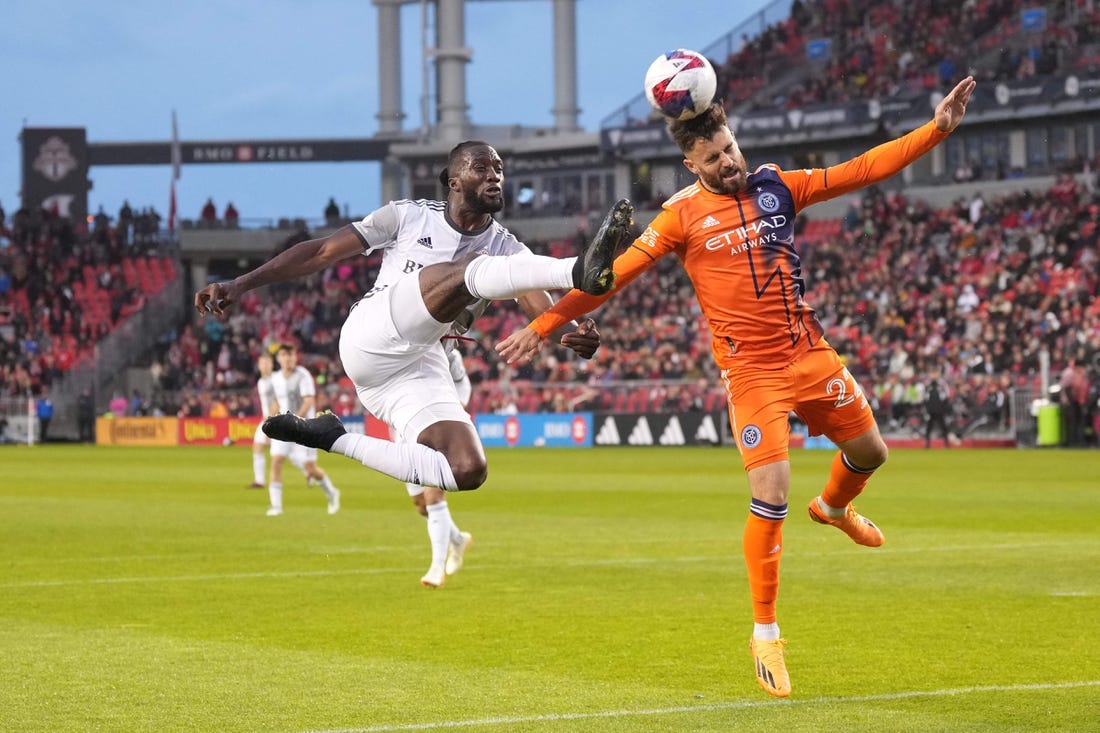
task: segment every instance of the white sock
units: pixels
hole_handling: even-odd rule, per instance
[[[445,490],[457,490],[457,484],[447,458],[440,452],[418,443],[396,443],[359,434],[347,433],[337,438],[330,450],[358,461],[368,467],[402,481],[439,487]]]
[[[263,485],[265,483],[266,465],[266,457],[264,453],[253,453],[253,461],[254,483]]]
[[[773,641],[780,638],[780,631],[777,623],[773,623],[767,624],[754,623],[754,630],[753,635],[755,638],[767,641]]]
[[[325,474],[320,480],[322,489],[328,498],[331,499],[336,495],[337,490],[329,477]]]
[[[465,283],[470,293],[480,298],[493,299],[507,299],[535,290],[568,289],[573,287],[573,269],[576,257],[562,259],[530,254],[508,256],[481,256],[469,263],[465,272]]]
[[[282,500],[283,488],[281,483],[271,482],[268,488],[271,507],[281,510],[283,506]]]
[[[449,537],[450,537],[449,542],[454,545],[460,545],[463,539],[460,530],[451,518]]]
[[[426,507],[428,515],[427,520],[427,528],[431,546],[431,563],[433,567],[444,567],[450,538],[450,529],[453,524],[446,501],[441,501]]]
[[[846,507],[839,508],[833,507],[825,503],[820,496],[817,499],[818,505],[822,512],[828,517],[832,519],[838,519],[844,517],[846,512]]]

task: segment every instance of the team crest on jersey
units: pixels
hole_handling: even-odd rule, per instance
[[[757,204],[761,210],[770,213],[774,213],[779,209],[780,205],[779,199],[774,193],[768,192],[763,192],[758,197]]]
[[[741,431],[740,435],[741,443],[744,448],[755,448],[760,442],[762,438],[761,430],[756,426],[751,424],[744,427]]]

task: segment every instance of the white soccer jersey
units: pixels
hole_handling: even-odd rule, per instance
[[[262,417],[265,419],[270,416],[271,408],[270,410],[271,403],[274,398],[274,392],[271,383],[271,376],[266,377],[261,377],[257,382],[257,389],[259,396]]]
[[[275,371],[271,376],[271,385],[280,410],[284,412],[291,411],[298,414],[306,397],[314,397],[316,393],[314,380],[308,370],[301,366],[296,366],[289,376],[285,375],[282,370]],[[301,417],[310,418],[315,416],[316,408],[312,408]]]
[[[365,256],[377,250],[384,250],[379,273],[371,292],[387,288],[400,278],[431,264],[450,262],[471,253],[494,255],[530,254],[530,250],[496,220],[492,220],[484,230],[475,234],[465,233],[453,226],[446,215],[446,202],[420,199],[393,201],[376,210],[360,221],[353,224],[353,228],[363,243]],[[485,311],[489,301],[481,300],[467,308],[467,313],[455,321],[453,332],[464,333],[473,321]]]

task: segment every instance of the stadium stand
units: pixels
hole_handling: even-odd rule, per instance
[[[49,393],[55,396],[58,410],[70,419],[77,390],[75,384],[63,389],[66,378],[75,372],[93,370],[97,346],[146,309],[150,300],[161,296],[169,285],[178,282],[178,254],[161,250],[156,217],[149,209],[122,227],[113,227],[101,211],[85,226],[77,226],[52,212],[21,209],[0,227],[0,399],[6,412],[29,397]],[[60,398],[68,392],[73,399]]]
[[[899,3],[888,0],[794,0],[788,18],[772,24],[754,38],[744,37],[738,50],[716,65],[728,109],[792,109],[821,103],[931,92],[966,72],[985,82],[1027,78],[1095,67],[1100,36],[1100,9],[1092,3],[1049,3],[1041,31],[1024,28],[1021,10],[1034,4],[1017,0]],[[814,45],[821,52],[809,53],[808,45]]]
[[[1093,443],[1100,433],[1100,304],[1097,300],[1100,202],[1092,173],[1078,179],[1062,173],[1049,189],[969,196],[939,209],[897,192],[865,191],[842,217],[803,220],[798,236],[809,299],[826,325],[826,335],[864,386],[886,432],[920,433],[925,376],[932,365],[940,367],[954,394],[956,434],[1010,428],[1005,392],[1040,396],[1039,354],[1048,352],[1060,401],[1078,400]],[[865,98],[925,94],[965,72],[990,82],[1100,67],[1100,8],[1090,2],[1049,3],[1041,30],[1025,28],[1023,0],[899,3],[888,0],[794,0],[787,17],[748,37],[716,67],[730,109],[793,108]],[[513,370],[497,361],[492,344],[526,322],[513,303],[497,303],[460,344],[475,388],[470,408],[475,412],[721,410],[725,399],[709,355],[709,340],[690,285],[677,264],[668,259],[596,313],[605,344],[591,363],[550,348],[535,363]],[[159,221],[151,210],[114,229],[98,214],[91,232],[79,235],[44,214],[27,215],[4,233],[11,244],[0,252],[0,387],[6,395],[46,386],[74,365],[88,360],[92,348],[177,274],[178,261],[145,251],[156,242]],[[336,343],[345,312],[375,278],[377,258],[363,258],[305,280],[249,294],[226,324],[188,316],[165,335],[150,362],[149,397],[130,401],[126,409],[169,414],[255,414],[254,356],[275,342],[293,341],[317,379],[320,405],[346,415],[361,409],[338,361]],[[539,253],[565,257],[577,251],[577,236],[527,243]],[[955,182],[1005,177],[1011,172],[962,170]]]
[[[1094,297],[1100,282],[1100,196],[1065,177],[1047,191],[1015,193],[984,200],[979,194],[939,210],[895,192],[866,191],[843,218],[805,221],[800,242],[809,299],[826,325],[827,336],[867,391],[886,431],[919,435],[925,377],[934,364],[942,370],[955,396],[955,431],[961,436],[983,430],[1011,430],[1004,394],[1015,389],[1038,393],[1040,351],[1049,351],[1053,373],[1060,374],[1072,363],[1084,366],[1087,424],[1100,417],[1100,302]],[[709,355],[709,338],[690,286],[677,262],[667,259],[596,313],[604,344],[593,362],[581,360],[562,350],[548,350],[534,363],[514,370],[498,362],[492,345],[526,321],[513,303],[498,303],[478,322],[461,345],[474,386],[473,412],[523,412],[589,409],[629,412],[724,409],[724,396]],[[253,357],[273,342],[292,341],[304,352],[306,365],[317,374],[321,405],[349,415],[361,409],[337,359],[336,339],[347,308],[375,277],[376,258],[363,258],[297,283],[280,285],[266,293],[248,295],[226,325],[207,319],[186,324],[155,362],[159,400],[170,414],[189,408],[206,413],[211,395],[224,402],[237,390],[236,411],[252,415]],[[537,252],[565,255],[576,246],[570,239],[531,244]]]

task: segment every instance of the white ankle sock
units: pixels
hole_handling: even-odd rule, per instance
[[[281,510],[283,507],[282,497],[283,493],[283,488],[281,483],[271,482],[268,487],[270,502],[270,507]]]
[[[470,262],[465,271],[465,282],[469,292],[479,298],[494,299],[512,298],[529,291],[560,289],[569,289],[573,287],[573,269],[576,257],[561,259],[537,255],[520,254],[509,256],[481,256]]]
[[[754,630],[753,635],[755,638],[767,641],[773,641],[780,638],[780,631],[777,623],[773,623],[767,624],[754,623]]]
[[[440,452],[418,443],[396,443],[359,434],[347,433],[337,439],[330,450],[358,461],[368,467],[402,481],[440,487],[446,490],[457,490],[457,483],[446,457]]]
[[[825,503],[820,496],[816,500],[819,508],[829,519],[838,519],[844,517],[847,508],[845,507],[839,508],[833,507]]]
[[[431,562],[432,566],[443,566],[446,560],[452,522],[446,500],[427,506],[427,529],[430,540],[432,553]]]

